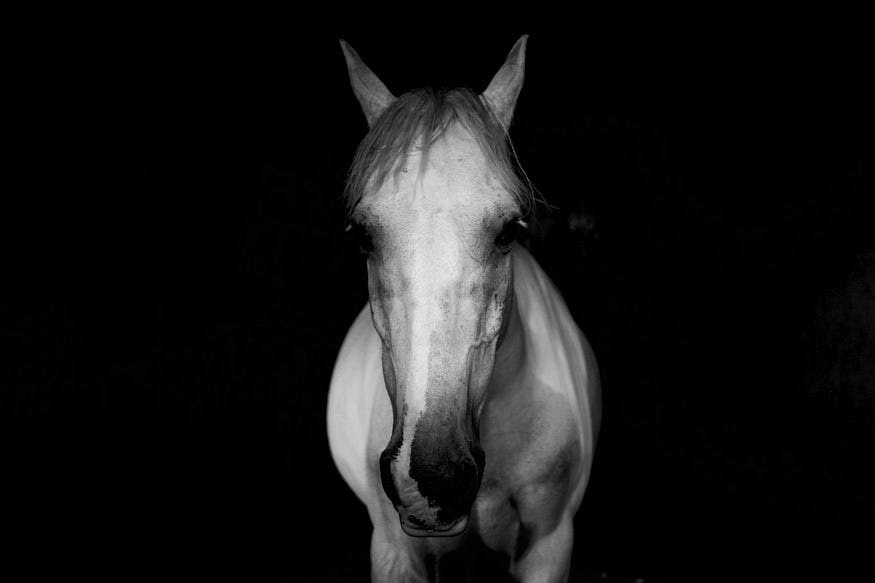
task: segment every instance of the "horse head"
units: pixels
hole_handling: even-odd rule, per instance
[[[370,127],[350,171],[347,192],[350,226],[367,261],[369,300],[373,324],[382,342],[383,376],[393,410],[392,434],[379,460],[383,489],[397,510],[403,530],[413,536],[449,536],[463,532],[487,462],[479,442],[479,417],[493,372],[496,354],[512,314],[513,296],[511,245],[531,202],[531,195],[516,171],[507,131],[522,84],[526,36],[517,41],[506,61],[482,95],[463,89],[448,91],[417,90],[396,98],[348,45],[342,42],[352,85]]]

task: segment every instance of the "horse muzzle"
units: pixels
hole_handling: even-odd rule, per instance
[[[481,450],[479,458],[466,451],[463,455],[441,456],[441,463],[424,463],[413,456],[408,470],[400,467],[388,448],[380,458],[381,476],[384,490],[398,513],[402,528],[408,535],[421,537],[454,536],[462,533],[467,525],[468,516],[479,488],[483,466],[483,456]]]

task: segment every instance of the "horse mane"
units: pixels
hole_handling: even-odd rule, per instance
[[[344,197],[349,213],[359,203],[367,188],[379,188],[391,174],[396,179],[410,152],[416,147],[422,150],[421,164],[426,164],[430,146],[442,136],[455,123],[459,123],[476,139],[488,162],[498,174],[500,180],[519,206],[524,216],[533,210],[535,197],[530,183],[521,168],[506,129],[491,109],[478,94],[468,89],[436,90],[427,88],[412,91],[401,95],[382,112],[369,132],[359,145],[348,173]]]

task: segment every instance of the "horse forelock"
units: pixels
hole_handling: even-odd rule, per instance
[[[417,149],[421,152],[420,165],[426,164],[430,147],[454,125],[459,124],[471,134],[484,154],[487,162],[495,172],[524,215],[531,211],[535,200],[532,186],[520,176],[521,170],[506,129],[481,97],[469,89],[456,89],[445,91],[436,91],[432,89],[418,89],[402,95],[386,108],[358,147],[348,174],[344,197],[349,212],[361,200],[368,188],[378,188],[391,176],[396,179],[411,152]]]

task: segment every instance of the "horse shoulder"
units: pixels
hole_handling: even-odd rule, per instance
[[[349,329],[336,360],[330,384],[327,412],[327,423],[329,443],[332,456],[342,476],[359,498],[366,504],[371,495],[370,477],[367,464],[369,435],[376,403],[385,392],[380,358],[381,350],[379,337],[373,327],[369,309],[366,305]]]
[[[541,414],[552,420],[546,446],[551,449],[555,458],[552,472],[546,475],[558,478],[568,469],[571,480],[570,505],[576,510],[582,498],[588,479],[600,423],[600,382],[598,368],[592,348],[571,315],[559,291],[529,253],[521,248],[516,251],[514,269],[515,289],[521,320],[526,333],[527,363],[535,386],[535,393],[552,397],[541,397]]]

